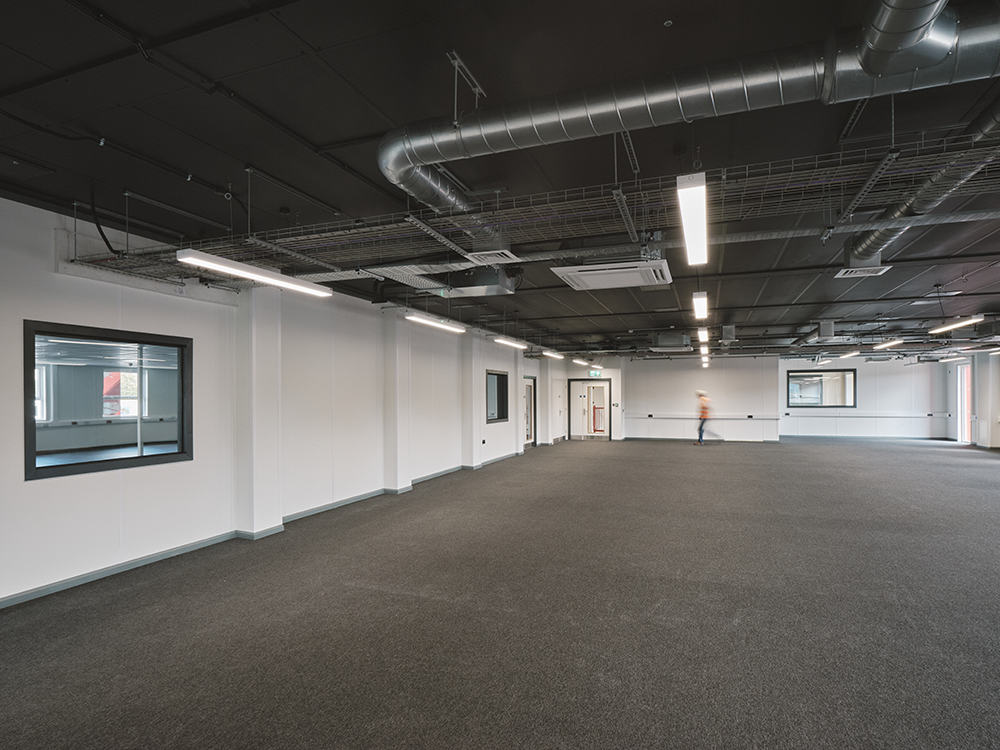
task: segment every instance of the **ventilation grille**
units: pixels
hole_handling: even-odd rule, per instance
[[[653,261],[634,261],[577,266],[557,267],[550,269],[571,287],[577,290],[585,290],[663,285],[671,283],[672,279],[667,263],[664,259]]]
[[[514,263],[521,262],[521,259],[508,250],[492,250],[488,251],[474,252],[466,254],[468,260],[479,265],[492,265]]]
[[[835,278],[851,278],[879,276],[890,270],[891,266],[874,266],[870,267],[842,268],[835,276]]]

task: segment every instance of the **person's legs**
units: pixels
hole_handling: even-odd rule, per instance
[[[707,419],[702,418],[699,423],[698,438],[698,443],[703,445],[704,430]]]

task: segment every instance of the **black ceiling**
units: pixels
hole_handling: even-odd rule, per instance
[[[197,4],[114,0],[39,0],[8,5],[0,38],[0,193],[89,219],[91,200],[105,223],[121,227],[127,213],[132,231],[162,241],[190,243],[232,233],[297,232],[298,227],[325,222],[371,226],[383,215],[423,209],[380,175],[375,152],[382,133],[410,122],[453,115],[453,71],[445,52],[455,49],[486,91],[485,107],[820,40],[839,28],[860,28],[867,18],[868,0],[803,3],[790,0],[707,0],[697,3],[453,3],[206,0]],[[816,236],[712,245],[709,267],[694,273],[678,247],[664,251],[677,281],[666,289],[577,292],[564,288],[547,262],[524,262],[517,295],[444,301],[384,282],[342,282],[338,288],[369,298],[401,301],[570,351],[641,348],[653,331],[691,329],[690,294],[699,287],[710,292],[713,325],[736,323],[740,340],[731,353],[784,352],[820,319],[842,320],[837,332],[876,337],[889,330],[915,331],[945,315],[1000,312],[1000,223],[986,221],[914,228],[883,257],[895,267],[881,278],[836,280],[843,234],[824,244]],[[763,165],[819,155],[849,154],[874,165],[891,145],[958,133],[1000,93],[992,80],[870,100],[855,125],[844,132],[856,104],[805,104],[631,133],[643,178]],[[618,180],[633,180],[617,140],[606,137],[450,163],[448,169],[485,201],[609,184]],[[712,224],[713,234],[827,225],[835,220],[836,199],[798,211],[791,201],[780,210]],[[564,232],[513,246],[527,261],[533,252],[628,240],[624,234]],[[1000,207],[987,179],[941,206],[942,211]],[[910,305],[937,287],[964,293],[933,306]],[[442,247],[396,261],[448,260]],[[869,202],[854,219],[873,218],[886,204]],[[468,86],[459,86],[460,111],[475,106]],[[351,266],[332,249],[322,256],[328,265]],[[676,224],[663,219],[664,237],[677,237]]]

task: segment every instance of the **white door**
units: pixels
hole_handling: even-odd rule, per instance
[[[535,442],[535,406],[534,389],[535,381],[531,378],[525,378],[524,383],[524,405],[525,427],[525,437],[524,441],[525,445],[533,445]]]
[[[577,439],[610,439],[610,419],[608,382],[573,381],[570,385],[570,437]]]

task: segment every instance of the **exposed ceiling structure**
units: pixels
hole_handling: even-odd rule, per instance
[[[376,303],[404,306],[575,355],[678,356],[661,346],[663,334],[690,336],[707,324],[712,355],[835,356],[859,349],[872,356],[944,357],[958,349],[1000,347],[1000,10],[995,3],[924,0],[818,2],[709,0],[664,10],[662,3],[638,2],[621,14],[596,1],[565,5],[372,2],[346,7],[314,0],[209,0],[190,7],[105,0],[43,0],[9,9],[0,47],[0,194],[150,238],[76,261],[122,274],[175,282],[193,278],[239,291],[242,281],[178,264],[175,251],[185,247],[297,276]],[[695,171],[707,175],[709,263],[687,265],[675,178]],[[608,263],[636,265],[632,286],[573,288],[556,268],[580,265],[591,280]],[[983,322],[940,335],[927,330],[957,318],[982,315]],[[710,318],[695,320],[691,296],[699,290],[708,294]],[[670,281],[643,271],[666,260]],[[871,345],[898,338],[904,343],[875,353]]]

